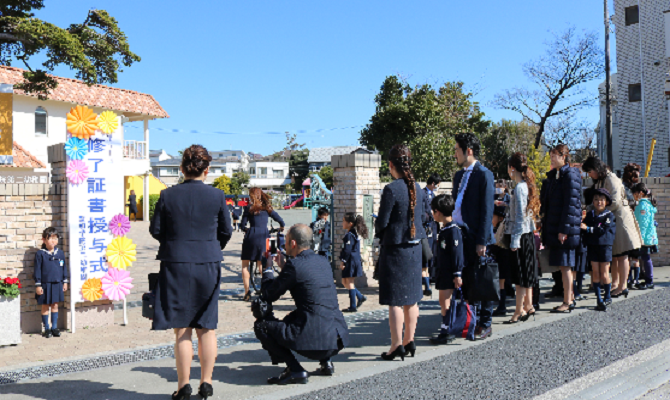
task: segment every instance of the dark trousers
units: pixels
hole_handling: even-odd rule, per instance
[[[292,372],[300,372],[305,371],[289,348],[282,345],[264,328],[264,323],[257,321],[254,326],[254,331],[257,338],[261,343],[263,348],[269,353],[271,360],[274,365],[285,362]],[[331,357],[336,356],[343,347],[340,339],[338,339],[338,347],[341,349],[329,350],[298,350],[295,352],[305,357],[312,360],[317,360],[323,363],[330,361]]]
[[[489,301],[485,302],[476,302],[471,305],[475,306],[478,318],[477,327],[488,328],[492,325],[492,316],[496,303],[493,301]],[[463,238],[464,250],[465,268],[469,268],[475,266],[480,262],[480,258],[476,251],[476,247],[474,240],[470,240],[466,233]],[[464,271],[463,276],[469,275]],[[468,282],[464,282],[464,286],[467,286]],[[462,291],[467,292],[467,287]]]

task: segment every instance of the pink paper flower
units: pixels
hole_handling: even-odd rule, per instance
[[[130,292],[130,289],[134,287],[131,283],[133,279],[130,275],[128,271],[114,268],[109,268],[107,274],[101,278],[103,292],[108,299],[115,301],[123,300]]]
[[[69,180],[72,184],[79,184],[85,181],[88,176],[89,172],[88,168],[84,162],[80,160],[71,160],[68,164],[66,171],[66,175]]]
[[[110,230],[114,236],[123,236],[129,231],[131,227],[130,223],[129,218],[122,214],[116,214],[111,220],[109,224]]]

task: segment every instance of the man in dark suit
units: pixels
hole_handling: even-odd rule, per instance
[[[425,187],[424,188],[424,210],[426,222],[424,227],[426,232],[428,243],[433,254],[437,253],[435,246],[436,239],[439,232],[439,229],[433,218],[431,203],[437,194],[438,187],[441,182],[441,178],[437,174],[433,174],[428,179]],[[431,296],[432,292],[430,286],[430,280],[434,275],[433,260],[424,260],[422,268],[422,277],[424,288],[424,296]]]
[[[273,384],[308,383],[308,374],[293,355],[292,350],[307,358],[321,361],[317,374],[332,375],[335,370],[330,359],[346,346],[349,341],[347,325],[340,310],[330,264],[327,259],[314,253],[310,248],[312,241],[312,231],[307,225],[297,224],[290,228],[286,237],[286,252],[290,259],[286,261],[280,253],[275,259],[281,271],[275,279],[271,267],[264,271],[261,286],[261,299],[269,303],[276,301],[289,290],[297,308],[280,321],[270,315],[256,321],[254,330],[264,349],[268,351],[274,365],[285,362],[288,366],[279,377],[268,378],[268,383]]]
[[[477,265],[481,257],[485,256],[487,246],[494,242],[493,236],[492,223],[494,204],[494,178],[492,173],[477,160],[480,150],[480,142],[473,133],[461,133],[456,136],[455,155],[458,165],[463,168],[456,173],[453,182],[452,195],[456,203],[452,217],[454,222],[465,227],[463,240],[464,244],[465,268],[471,268]],[[492,335],[491,322],[494,302],[482,302],[480,317],[475,333],[476,338],[484,339]]]

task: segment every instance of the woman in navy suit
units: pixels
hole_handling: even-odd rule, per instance
[[[376,234],[380,239],[381,247],[379,263],[379,300],[380,304],[389,306],[389,320],[391,335],[391,347],[389,352],[383,353],[381,357],[386,360],[392,360],[399,355],[403,360],[406,353],[415,354],[414,336],[419,313],[418,302],[422,297],[422,249],[420,241],[426,237],[422,218],[425,214],[423,196],[423,192],[415,181],[411,169],[411,153],[406,145],[396,145],[391,150],[389,156],[389,166],[391,174],[395,180],[383,189],[378,216],[375,222]],[[403,340],[403,324],[405,324],[405,336]]]
[[[196,329],[201,367],[201,383],[199,393],[204,399],[212,395],[212,374],[217,354],[217,342],[215,330],[218,322],[218,304],[221,273],[222,250],[232,236],[232,228],[224,191],[203,183],[209,171],[209,164],[212,159],[205,148],[199,145],[193,145],[184,151],[181,170],[185,178],[183,183],[161,191],[150,226],[150,233],[160,244],[157,259],[161,261],[158,284],[155,290],[156,303],[153,324],[153,330],[174,329],[176,336],[175,354],[178,378],[178,391],[173,394],[173,399],[185,399],[190,397],[192,391],[189,381],[193,351],[191,338],[192,330]]]
[[[261,261],[265,254],[266,250],[266,241],[269,236],[268,223],[268,218],[271,218],[280,224],[280,230],[283,230],[285,224],[283,220],[272,207],[269,196],[263,192],[260,188],[251,188],[249,191],[249,205],[245,207],[242,217],[241,228],[245,233],[242,246],[242,274],[245,293],[243,301],[250,301],[251,297],[251,293],[249,287],[250,274],[248,268],[251,260],[255,260],[260,273]],[[246,228],[248,222],[250,227]]]

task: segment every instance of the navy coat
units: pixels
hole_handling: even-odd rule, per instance
[[[157,259],[162,261],[196,263],[218,262],[223,260],[222,252],[232,235],[232,227],[224,192],[198,180],[188,180],[180,184],[163,190],[156,205],[154,215],[149,228],[150,233],[160,244]]]
[[[606,210],[599,215],[595,215],[595,210],[591,210],[587,214],[584,220],[584,224],[589,228],[583,233],[584,241],[587,246],[613,246],[616,232],[616,217],[611,211]]]
[[[269,217],[278,222],[282,228],[286,225],[283,220],[274,209],[270,214],[264,210],[260,211],[258,215],[253,215],[250,211],[249,206],[245,206],[240,227],[245,232],[245,236],[243,240],[241,260],[261,260],[266,250],[266,241],[269,236],[268,223]],[[248,222],[249,228],[246,227]]]
[[[579,171],[575,168],[570,167],[566,164],[561,168],[559,174],[555,168],[547,173],[547,177],[542,186],[541,194],[542,238],[545,247],[558,247],[566,249],[577,249],[580,245],[581,205],[581,177]],[[565,241],[562,245],[558,238],[559,233],[568,235]]]
[[[475,241],[469,245],[488,245],[493,243],[492,221],[494,206],[494,177],[492,173],[478,161],[474,166],[467,183],[463,198],[461,205],[461,215],[466,229],[465,236],[469,242]],[[457,200],[460,183],[466,170],[462,169],[455,173],[453,184],[452,195],[455,202]]]
[[[58,282],[67,283],[69,279],[69,272],[64,253],[61,249],[55,248],[55,251],[53,255],[45,249],[41,249],[36,253],[35,257],[34,278],[36,286],[40,286],[44,283],[54,283]]]
[[[415,236],[411,238],[411,232],[410,227],[411,221],[409,211],[410,202],[408,189],[403,179],[397,179],[386,186],[383,190],[378,215],[375,221],[375,226],[376,236],[380,238],[380,245],[399,245],[426,238],[424,227],[425,220],[424,201],[423,197],[424,192],[415,182],[416,194],[416,205],[414,209],[414,214]]]
[[[465,264],[464,259],[464,247],[460,228],[456,224],[452,224],[440,230],[437,240],[437,251],[435,261],[436,274],[443,276],[448,275],[450,279],[461,276],[461,274]]]
[[[296,309],[287,315],[283,320],[267,321],[268,333],[281,345],[295,351],[306,350],[333,350],[338,349],[338,336],[342,341],[344,347],[348,346],[349,340],[348,329],[342,313],[339,309],[339,305],[331,267],[327,259],[316,254],[311,250],[305,250],[293,258],[288,260],[276,279],[271,269],[266,270],[263,275],[261,286],[261,299],[270,302],[275,302],[288,291],[295,302]]]

